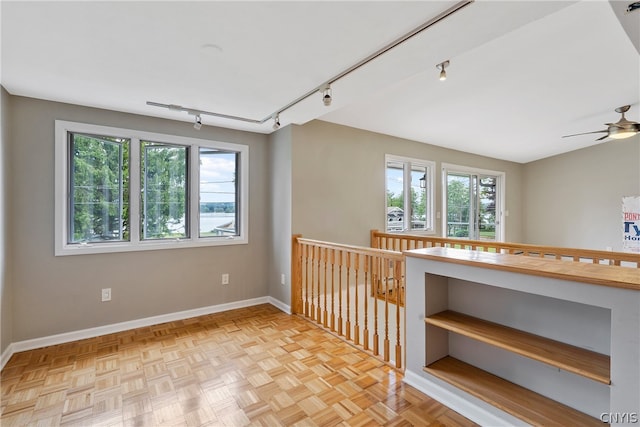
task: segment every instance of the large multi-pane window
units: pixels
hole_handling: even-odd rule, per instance
[[[386,232],[434,232],[433,221],[433,211],[434,207],[433,200],[434,166],[433,162],[388,155],[386,159]]]
[[[247,243],[248,147],[234,144],[60,121],[56,121],[56,255],[156,249],[243,243]]]
[[[504,202],[503,191],[505,179],[505,172],[483,170],[444,163],[443,168],[443,203],[445,214],[443,218],[444,237],[455,237],[476,240],[484,240],[501,241],[504,234],[504,228],[502,218],[504,210]]]

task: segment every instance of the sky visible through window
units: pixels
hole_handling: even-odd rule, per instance
[[[200,213],[199,217],[200,225],[199,229],[201,237],[216,235],[237,233],[237,228],[235,222],[237,209],[236,204],[236,191],[237,187],[236,176],[237,167],[236,162],[236,153],[225,152],[203,148],[200,151]]]
[[[400,169],[394,168],[387,168],[387,189],[396,195],[401,195],[403,188],[403,171],[401,167]]]
[[[235,202],[235,196],[236,153],[224,153],[218,152],[214,154],[200,154],[200,185],[201,203],[212,202]]]

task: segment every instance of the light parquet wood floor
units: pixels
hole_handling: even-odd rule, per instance
[[[400,373],[301,318],[287,315],[270,305],[252,307],[172,322],[14,354],[0,374],[1,386],[1,426],[245,426],[425,426],[430,425],[471,426],[470,421],[402,382]]]

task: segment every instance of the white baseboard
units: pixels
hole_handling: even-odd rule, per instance
[[[408,370],[405,372],[403,382],[408,384],[476,423],[483,426],[528,426],[530,425],[481,400],[434,377],[422,375]]]
[[[0,370],[4,367],[14,353],[80,340],[142,327],[148,326],[210,314],[268,303],[288,314],[292,314],[289,306],[274,298],[268,296],[216,305],[155,316],[81,330],[28,340],[11,343],[2,354],[0,361]]]
[[[0,369],[4,368],[4,367],[11,357],[16,351],[14,347],[14,343],[10,343],[2,354],[0,358]]]
[[[291,314],[291,309],[290,305],[288,305],[279,300],[270,296],[268,297],[267,298],[269,303],[284,312],[288,314]]]

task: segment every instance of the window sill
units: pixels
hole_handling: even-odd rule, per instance
[[[226,237],[207,239],[199,239],[195,240],[185,239],[179,239],[168,241],[153,241],[133,243],[126,243],[122,242],[118,243],[93,243],[65,245],[61,247],[56,247],[55,256],[66,256],[96,254],[144,251],[177,249],[186,248],[209,247],[248,244],[248,238],[241,236]]]

